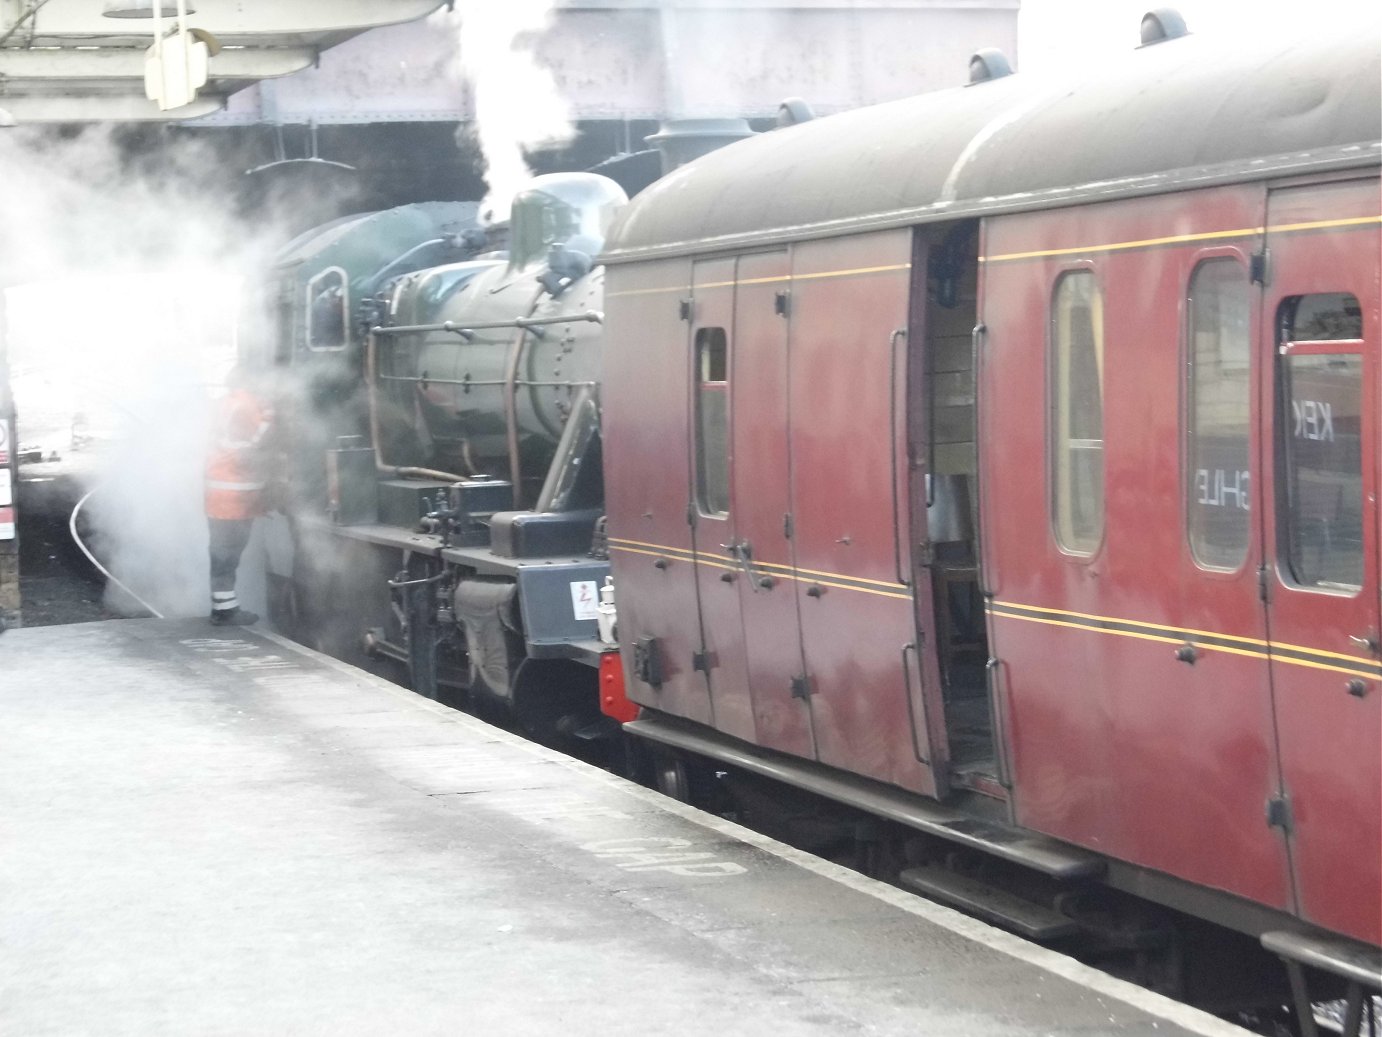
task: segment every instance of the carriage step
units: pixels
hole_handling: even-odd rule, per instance
[[[645,709],[636,720],[624,725],[625,734],[716,760],[729,765],[843,803],[860,810],[1031,869],[1061,881],[1099,877],[1105,870],[1105,860],[1097,854],[1042,835],[959,812],[925,797],[855,775],[755,746],[712,730]]]
[[[1332,973],[1351,983],[1382,992],[1382,950],[1341,938],[1286,931],[1273,931],[1262,934],[1261,943],[1265,949],[1285,959]]]
[[[1074,933],[1078,928],[1073,920],[1051,909],[1032,903],[1004,890],[949,870],[933,867],[919,867],[903,870],[899,877],[900,884],[906,888],[949,905],[981,919],[1037,942],[1049,942]]]

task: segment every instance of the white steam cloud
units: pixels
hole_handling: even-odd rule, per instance
[[[210,398],[232,360],[240,276],[280,240],[270,214],[257,214],[251,234],[224,193],[218,158],[202,138],[188,133],[169,136],[156,154],[131,154],[114,128],[94,128],[73,134],[23,127],[0,136],[0,224],[6,234],[0,282],[12,286],[7,292],[9,362],[13,368],[20,437],[63,455],[68,471],[96,490],[83,512],[92,526],[92,546],[115,576],[166,615],[198,615],[208,610],[207,533],[202,504],[202,477]],[[249,554],[241,569],[245,592],[263,586]],[[128,598],[108,588],[108,604],[118,611],[139,612]],[[92,445],[73,452],[73,423],[83,423]]]
[[[539,65],[532,48],[536,36],[550,26],[553,0],[469,0],[458,7],[460,18],[460,72],[472,87],[476,120],[475,130],[486,166],[485,178],[489,192],[481,208],[497,219],[507,218],[510,201],[518,189],[533,174],[522,152],[525,146],[562,143],[572,138],[570,111],[550,72]]]

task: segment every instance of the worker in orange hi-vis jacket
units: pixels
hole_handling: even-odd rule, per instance
[[[207,460],[205,484],[205,505],[209,529],[211,607],[210,622],[214,625],[246,626],[257,621],[258,615],[239,607],[235,589],[238,564],[249,540],[255,517],[262,514],[268,462],[267,439],[273,420],[271,405],[252,390],[247,373],[239,364],[226,376],[227,394],[217,402]]]

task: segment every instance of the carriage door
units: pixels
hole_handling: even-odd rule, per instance
[[[815,747],[795,591],[790,522],[789,407],[787,290],[790,277],[788,254],[784,251],[741,256],[738,261],[734,309],[735,346],[733,360],[731,493],[735,538],[724,542],[724,558],[735,565],[734,580],[742,612],[744,647],[757,743],[800,756],[814,759]]]
[[[1269,820],[1289,832],[1295,885],[1301,916],[1314,923],[1374,942],[1379,940],[1379,851],[1382,846],[1382,683],[1379,679],[1378,454],[1379,237],[1377,180],[1330,182],[1271,192],[1268,203],[1268,261],[1263,313],[1264,355],[1275,355],[1263,410],[1271,424],[1262,441],[1271,452],[1263,469],[1273,484],[1265,488],[1275,506],[1264,509],[1269,551],[1267,594],[1271,664],[1284,796],[1268,805]]]
[[[694,434],[692,483],[693,533],[702,643],[693,663],[708,680],[715,728],[750,742],[756,735],[750,700],[739,589],[739,566],[722,545],[733,545],[737,540],[730,490],[731,394],[737,390],[737,377],[731,376],[738,349],[734,330],[735,258],[697,262],[693,268],[692,351],[692,407]]]

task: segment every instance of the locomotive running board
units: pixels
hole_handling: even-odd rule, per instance
[[[1106,864],[1099,856],[1040,835],[958,813],[920,796],[805,761],[771,753],[726,736],[661,716],[648,717],[624,724],[623,731],[642,739],[709,758],[845,804],[923,832],[988,853],[1063,881],[1100,876]]]

